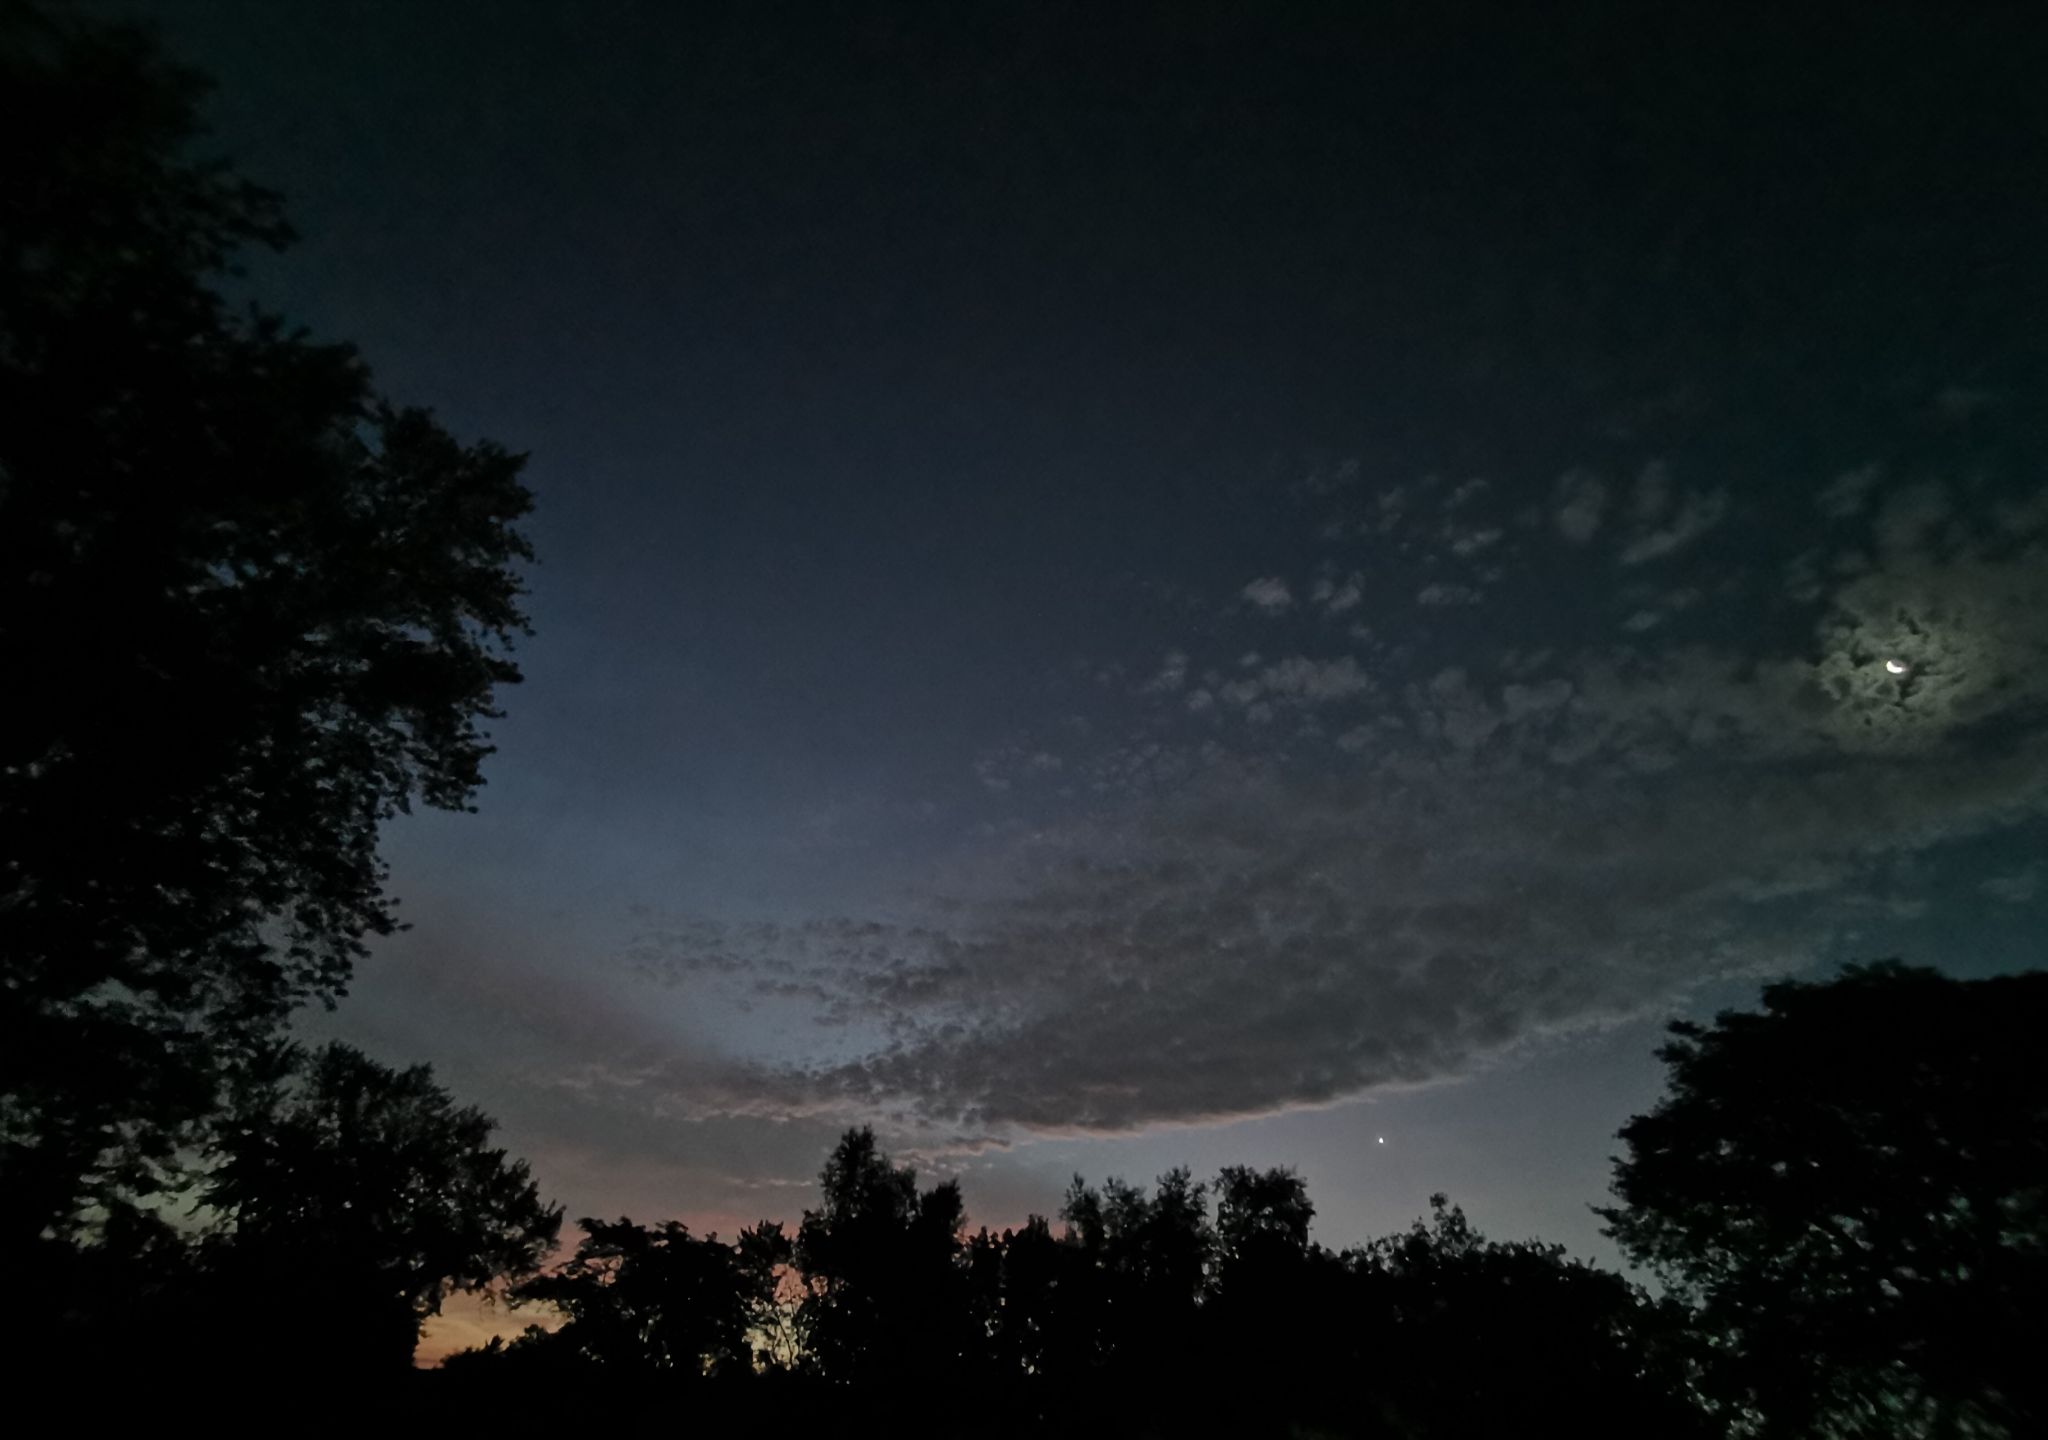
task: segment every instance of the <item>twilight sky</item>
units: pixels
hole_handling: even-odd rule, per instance
[[[1894,954],[1974,975],[2039,963],[2048,831],[2048,184],[2048,29],[2026,6],[1807,5],[1733,22],[1724,7],[1518,6],[743,5],[435,0],[108,0],[161,21],[175,48],[218,76],[217,146],[287,195],[306,242],[252,283],[315,333],[359,341],[388,391],[533,455],[536,626],[476,815],[415,818],[387,839],[412,931],[380,947],[341,1010],[308,1026],[437,1071],[491,1113],[569,1211],[734,1225],[798,1214],[835,1133],[866,1120],[935,1173],[961,1174],[977,1222],[1054,1209],[1066,1178],[1238,1162],[1299,1165],[1336,1246],[1399,1226],[1446,1188],[1486,1231],[1611,1258],[1593,1219],[1616,1126],[1655,1097],[1660,1021],[1752,998],[1757,977]]]

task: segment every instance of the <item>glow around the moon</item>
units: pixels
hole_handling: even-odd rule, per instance
[[[1887,659],[1884,663],[1886,671],[1895,676],[1905,675],[1909,669],[1908,664],[1900,659]]]

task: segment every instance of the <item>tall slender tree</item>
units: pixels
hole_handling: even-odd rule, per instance
[[[832,1379],[866,1381],[949,1378],[969,1362],[979,1345],[971,1319],[967,1267],[961,1234],[965,1217],[959,1186],[952,1180],[920,1192],[914,1168],[895,1165],[879,1147],[871,1128],[848,1131],[826,1162],[821,1178],[820,1208],[806,1211],[795,1240],[794,1257],[809,1289],[806,1304],[809,1342],[818,1367]]]

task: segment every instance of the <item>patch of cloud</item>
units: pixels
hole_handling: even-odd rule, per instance
[[[1632,489],[1629,504],[1631,518],[1638,527],[1652,526],[1661,521],[1670,510],[1675,490],[1669,467],[1661,461],[1652,461],[1642,468]]]
[[[1483,593],[1472,586],[1450,582],[1432,582],[1417,592],[1416,603],[1426,607],[1446,607],[1476,605],[1482,602]]]
[[[1941,419],[1950,423],[1958,423],[1967,420],[1995,404],[1998,398],[1995,393],[1981,388],[1959,385],[1943,387],[1934,397],[1934,409]]]
[[[1832,703],[1827,713],[1838,720],[1837,738],[1858,748],[1920,748],[1937,742],[1951,730],[2048,703],[2048,637],[2044,637],[2043,617],[2048,617],[2048,548],[2036,544],[2011,557],[1997,558],[1978,552],[1939,561],[1923,554],[1849,580],[1837,593],[1820,629],[1821,656],[1813,668],[1814,679]],[[1906,667],[1894,675],[1886,661]]]
[[[1582,469],[1565,473],[1558,483],[1552,509],[1553,522],[1559,534],[1570,543],[1581,546],[1589,543],[1600,529],[1608,498],[1607,486],[1596,476]]]
[[[1988,877],[1980,882],[1979,890],[2004,903],[2019,905],[2031,902],[2040,894],[2042,876],[2041,867],[2037,865]]]
[[[1339,616],[1356,608],[1363,600],[1363,577],[1355,571],[1340,580],[1332,575],[1318,579],[1310,598],[1329,616]]]
[[[1011,742],[995,748],[973,761],[972,770],[979,785],[989,794],[1006,795],[1018,787],[1046,781],[1059,775],[1067,766],[1061,755],[1047,748]]]
[[[1880,552],[1890,557],[1905,557],[1921,551],[1933,537],[1938,527],[1949,517],[1952,507],[1947,489],[1938,483],[1930,482],[1903,488],[1886,497],[1875,518],[1873,529]]]
[[[1396,529],[1402,521],[1408,508],[1409,494],[1407,487],[1397,486],[1381,492],[1376,498],[1373,515],[1362,528],[1365,533],[1385,535]]]
[[[1681,550],[1718,525],[1727,513],[1728,495],[1724,489],[1706,493],[1688,492],[1669,523],[1659,526],[1641,525],[1620,552],[1619,563],[1624,566],[1639,565]],[[1651,467],[1638,487],[1635,509],[1639,518],[1650,512],[1660,514],[1668,503],[1668,480],[1648,481],[1651,472],[1661,473],[1660,467]]]
[[[1844,472],[1828,483],[1816,496],[1816,505],[1823,515],[1832,520],[1846,520],[1863,512],[1881,473],[1877,466],[1864,466]]]
[[[1141,735],[1103,749],[1078,768],[1087,793],[1100,797],[1135,797],[1148,795],[1184,782],[1213,760],[1213,742],[1195,745],[1168,744],[1154,737]]]
[[[1492,488],[1490,482],[1483,478],[1472,478],[1457,486],[1445,500],[1445,509],[1447,513],[1454,513],[1468,506]]]
[[[1809,604],[1821,599],[1826,592],[1827,581],[1821,572],[1822,555],[1817,551],[1806,551],[1786,562],[1784,573],[1784,590],[1789,599],[1801,604]]]
[[[1271,615],[1283,613],[1292,607],[1294,599],[1291,589],[1283,578],[1275,576],[1258,578],[1248,583],[1240,592],[1243,599],[1261,612]]]
[[[1531,685],[1509,683],[1501,686],[1501,703],[1507,722],[1512,725],[1557,709],[1570,701],[1574,692],[1572,682],[1562,678],[1554,678],[1541,684]]]
[[[1361,476],[1361,464],[1356,458],[1349,458],[1336,463],[1314,466],[1302,479],[1300,486],[1301,492],[1314,497],[1327,497],[1350,490],[1359,483]]]
[[[1505,723],[1504,714],[1472,682],[1464,668],[1450,668],[1438,673],[1422,686],[1411,686],[1406,693],[1407,703],[1417,723],[1418,732],[1427,739],[1440,739],[1454,754],[1463,755],[1485,744]]]
[[[2011,537],[2031,536],[2048,529],[2048,485],[2044,485],[2028,496],[2016,499],[2001,500],[1993,508],[1993,514],[2000,529]]]
[[[1165,654],[1158,669],[1143,687],[1144,691],[1155,693],[1168,693],[1180,691],[1187,681],[1189,658],[1183,650],[1173,649]]]
[[[1353,656],[1344,656],[1333,660],[1317,661],[1301,656],[1286,657],[1267,668],[1260,675],[1260,683],[1267,696],[1282,697],[1308,704],[1319,704],[1348,699],[1367,692],[1373,687]]]

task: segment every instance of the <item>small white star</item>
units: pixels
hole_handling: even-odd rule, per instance
[[[1377,1137],[1377,1143],[1383,1145],[1386,1143],[1385,1137]]]

